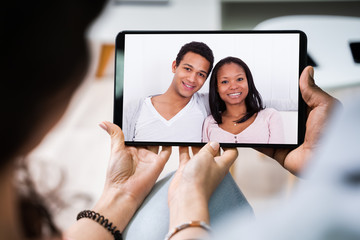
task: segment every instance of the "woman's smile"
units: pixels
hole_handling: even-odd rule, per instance
[[[227,94],[230,98],[239,98],[242,94],[242,92],[235,92],[237,93],[233,93]]]

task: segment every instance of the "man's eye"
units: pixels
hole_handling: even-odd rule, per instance
[[[190,71],[191,69],[187,67],[183,68],[187,71]]]
[[[206,74],[201,73],[199,73],[199,76],[203,78],[207,77],[204,75]]]

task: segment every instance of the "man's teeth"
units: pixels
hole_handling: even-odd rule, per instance
[[[242,94],[240,91],[239,93],[234,93],[228,95],[230,96],[238,96]]]
[[[189,88],[195,88],[192,86],[188,85],[184,83],[185,86]]]

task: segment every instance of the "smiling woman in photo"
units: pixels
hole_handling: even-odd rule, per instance
[[[214,68],[210,81],[209,98],[211,113],[204,122],[203,129],[203,142],[216,141],[230,143],[283,143],[284,139],[283,123],[280,115],[274,108],[264,108],[261,97],[255,86],[251,72],[248,66],[241,59],[233,57],[226,57],[218,62]]]

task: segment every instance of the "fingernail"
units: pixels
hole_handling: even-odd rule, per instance
[[[102,122],[98,124],[100,125],[99,126],[106,131],[108,130],[107,126]]]
[[[219,144],[218,142],[210,142],[210,146],[216,151],[218,150],[220,145]]]
[[[314,69],[312,66],[309,70],[309,73],[312,78],[314,78]]]

